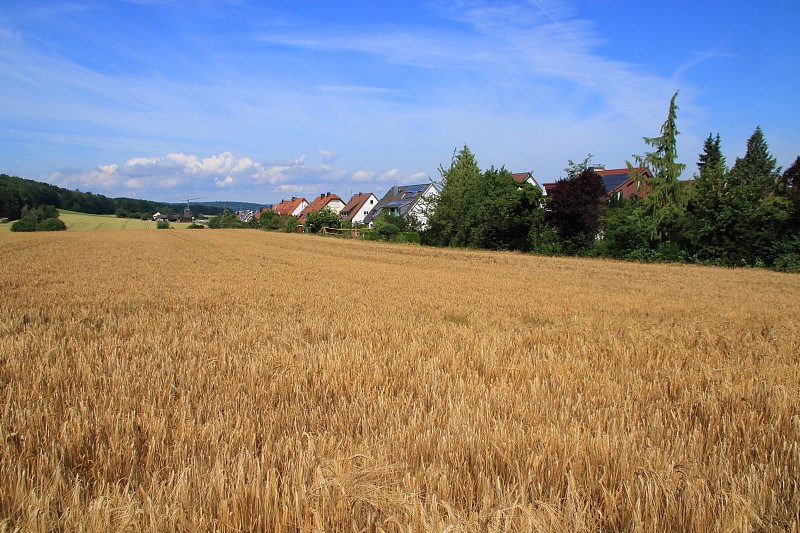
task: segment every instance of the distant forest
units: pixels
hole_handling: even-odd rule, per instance
[[[110,198],[104,195],[67,189],[48,184],[4,174],[0,174],[0,218],[16,220],[22,217],[24,210],[34,209],[42,205],[51,205],[60,209],[92,214],[112,214],[133,218],[150,217],[154,212],[171,213],[182,213],[187,204],[181,202],[169,203],[120,197],[121,198]],[[225,204],[231,210],[246,209],[257,209],[259,204],[236,202],[208,202],[189,205],[194,216],[222,214]]]

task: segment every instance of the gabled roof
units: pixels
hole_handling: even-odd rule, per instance
[[[298,198],[294,197],[290,200],[283,200],[279,203],[272,206],[272,211],[279,215],[291,215],[297,208],[300,205],[304,202],[306,202],[305,198]]]
[[[595,171],[602,179],[606,195],[610,195],[625,186],[627,181],[631,179],[630,172],[628,168],[622,169],[596,170]],[[651,176],[651,175],[648,169],[644,167],[638,167],[633,170],[647,177]],[[625,195],[626,198],[631,195]]]
[[[374,196],[372,193],[358,193],[353,196],[344,207],[340,213],[340,217],[344,220],[352,220],[361,210],[364,205],[370,198]]]
[[[344,204],[344,203],[339,196],[328,192],[322,194],[309,203],[300,214],[299,218],[304,218],[307,214],[316,212],[321,210],[333,201],[338,201]]]
[[[515,182],[521,183],[528,182],[538,187],[544,189],[533,176],[532,172],[523,172],[521,173],[511,173],[511,177]]]
[[[401,216],[406,215],[408,212],[430,187],[435,185],[428,183],[426,184],[421,184],[391,187],[384,196],[375,206],[366,217],[364,222],[368,225],[374,221],[383,209],[397,209]]]
[[[631,176],[628,167],[619,169],[593,169],[601,178],[605,192],[606,198],[610,198],[614,194],[618,192],[620,197],[625,198],[629,198],[634,195],[645,195],[646,193],[639,190],[639,186]],[[550,195],[559,187],[559,182],[552,182],[541,185],[546,195]],[[649,170],[644,167],[638,167],[633,169],[646,177],[651,177]]]

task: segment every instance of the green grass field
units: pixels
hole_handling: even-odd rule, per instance
[[[157,229],[155,221],[150,220],[146,221],[134,219],[118,218],[113,215],[94,215],[64,210],[60,210],[60,219],[65,222],[68,231],[105,231],[128,230]],[[171,227],[178,229],[184,229],[189,225],[186,223],[170,223]],[[11,223],[0,224],[0,232],[6,232],[10,231]]]

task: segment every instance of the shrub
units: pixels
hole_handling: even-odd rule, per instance
[[[46,218],[36,225],[36,231],[65,231],[67,228],[66,224],[58,218]]]
[[[298,223],[297,217],[289,215],[284,222],[283,231],[287,233],[291,233],[295,231]]]
[[[400,243],[415,244],[420,244],[420,237],[419,233],[415,232],[401,232],[395,236],[394,242]]]
[[[36,231],[36,223],[34,219],[26,217],[19,220],[13,223],[9,231],[16,232],[32,232]]]
[[[171,227],[168,221],[166,220],[159,220],[158,222],[157,220],[156,228],[159,229],[170,229]]]
[[[388,240],[400,232],[400,228],[395,225],[391,223],[383,223],[381,224],[376,224],[376,230],[378,234]]]
[[[187,226],[187,229],[204,229],[204,227],[202,224],[192,223]]]

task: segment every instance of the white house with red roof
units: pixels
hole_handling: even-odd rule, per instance
[[[363,223],[369,213],[378,203],[377,197],[372,193],[359,193],[353,195],[353,196],[343,208],[339,214],[341,220],[348,220],[354,224]]]
[[[285,215],[298,216],[307,207],[308,203],[305,198],[292,197],[290,200],[281,200],[281,202],[272,206],[271,210],[279,216]]]
[[[304,219],[309,213],[313,213],[321,210],[327,207],[334,211],[338,215],[344,207],[346,205],[338,195],[329,192],[322,194],[313,200],[302,210],[298,216],[299,219]]]

